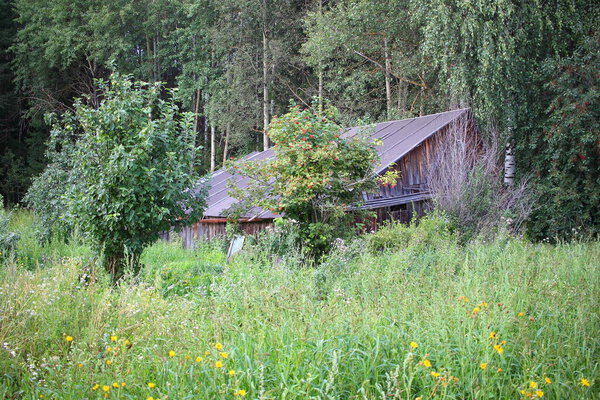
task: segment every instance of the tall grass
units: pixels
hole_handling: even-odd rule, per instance
[[[0,271],[0,398],[49,399],[164,399],[234,398],[283,399],[505,399],[526,398],[587,399],[598,398],[600,243],[533,244],[512,239],[461,246],[451,236],[431,242],[408,243],[406,249],[371,253],[362,250],[360,243],[332,254],[326,262],[315,268],[291,268],[246,251],[227,264],[221,246],[208,244],[187,252],[172,244],[158,243],[143,253],[144,272],[113,287],[104,273],[80,257],[62,257],[33,270],[12,257]]]

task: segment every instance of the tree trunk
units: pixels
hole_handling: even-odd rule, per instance
[[[388,44],[388,40],[386,36],[384,36],[384,44],[385,66],[385,75],[386,97],[386,103],[387,117],[391,118],[392,103],[391,80],[391,62],[389,54]]]
[[[267,9],[266,0],[263,0],[263,52],[262,56],[263,66],[263,150],[267,150],[269,147],[269,141],[267,133],[269,122],[269,98],[268,75],[268,42],[266,29]]]
[[[514,184],[515,170],[516,170],[515,159],[512,145],[511,145],[510,141],[506,144],[505,159],[504,182],[507,186],[511,186]]]
[[[135,274],[139,273],[140,267],[139,261],[141,254],[124,252],[123,250],[109,255],[105,255],[104,260],[104,266],[107,272],[111,273],[113,284],[115,284],[124,276],[126,271],[129,269]]]
[[[321,59],[319,62],[318,83],[318,88],[319,110],[319,114],[322,114],[323,110],[323,67]],[[322,17],[322,11],[323,5],[322,0],[319,0],[318,13],[319,11],[319,17]]]
[[[214,123],[211,123],[210,130],[210,172],[214,172],[215,168],[216,160],[216,139],[215,128]]]
[[[196,136],[198,132],[199,118],[199,110],[201,98],[201,92],[199,88],[196,91],[195,95],[194,110],[194,118],[193,131],[195,135]]]
[[[229,140],[230,136],[231,124],[231,122],[227,122],[225,132],[225,138],[223,156],[223,167],[224,167],[227,160]]]
[[[406,113],[407,109],[406,110],[407,98],[407,86],[403,81],[399,80],[398,81],[398,98],[397,109],[401,111],[402,111],[403,115]]]
[[[425,90],[425,86],[423,85],[420,90],[420,110],[419,115],[422,116],[424,115],[424,100]],[[421,74],[421,82],[424,83],[424,71],[422,71]]]

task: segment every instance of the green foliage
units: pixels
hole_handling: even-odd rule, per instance
[[[448,218],[442,214],[433,213],[418,220],[415,217],[409,225],[394,221],[390,221],[381,226],[376,232],[366,235],[366,247],[371,253],[376,254],[381,251],[389,251],[393,252],[402,251],[408,249],[419,251],[427,249],[434,249],[452,239],[451,228]]]
[[[140,261],[145,267],[141,279],[146,282],[151,283],[164,297],[181,296],[185,297],[208,296],[212,293],[211,285],[218,280],[218,276],[222,273],[226,262],[221,243],[215,241],[208,243],[201,243],[192,251],[184,249],[180,246],[176,247],[172,244],[161,242],[156,243],[144,252]]]
[[[513,239],[461,246],[451,237],[443,244],[417,252],[410,248],[371,255],[357,241],[333,252],[326,263],[315,268],[292,269],[252,259],[244,252],[225,267],[223,250],[207,246],[189,253],[171,244],[157,243],[145,250],[142,259],[148,268],[139,276],[113,287],[108,274],[76,259],[62,258],[32,272],[13,259],[0,263],[0,344],[0,398],[48,398],[67,399],[102,398],[102,385],[110,386],[108,398],[234,398],[241,388],[247,392],[245,399],[364,398],[516,399],[534,381],[547,399],[593,399],[598,391],[599,369],[598,294],[600,243],[533,244]],[[176,281],[178,274],[183,281],[194,268],[210,280],[209,294]],[[159,285],[163,266],[173,278]],[[214,347],[222,343],[227,359]],[[180,286],[166,293],[166,283]],[[590,381],[591,387],[581,386],[582,377]],[[436,232],[421,225],[415,229]],[[501,345],[501,355],[493,345]]]
[[[543,153],[537,157],[546,161],[537,169],[541,191],[540,206],[536,211],[529,226],[529,233],[534,239],[555,238],[569,238],[580,235],[598,235],[600,231],[600,182],[599,178],[600,154],[600,89],[598,85],[598,72],[600,68],[600,34],[596,33],[590,35],[572,57],[555,59],[545,64],[549,74],[553,77],[548,86],[553,95],[553,100],[548,111],[548,118],[543,139]]]
[[[306,251],[302,234],[300,230],[299,223],[296,221],[284,218],[275,218],[273,229],[269,228],[264,230],[253,236],[247,236],[244,246],[244,252],[251,262],[269,264],[274,261],[277,264],[281,264],[293,269],[298,267],[305,266],[304,260]]]
[[[436,101],[431,98],[432,91],[427,82],[432,78],[429,67],[423,72],[418,47],[422,39],[415,19],[405,1],[391,0],[372,1],[368,0],[345,0],[327,3],[321,7],[314,7],[304,20],[307,39],[302,45],[301,50],[308,65],[314,69],[316,74],[321,74],[325,93],[342,112],[346,122],[352,124],[358,119],[370,117],[374,120],[387,120],[410,116],[416,113],[435,109]],[[389,94],[386,87],[386,74],[389,85]]]
[[[198,180],[193,164],[196,148],[191,127],[191,115],[179,112],[172,92],[167,100],[161,100],[161,84],[135,83],[114,73],[109,82],[98,82],[102,100],[98,108],[84,104],[82,100],[76,102],[74,112],[65,114],[53,124],[53,145],[57,144],[67,153],[62,153],[53,160],[60,167],[67,165],[65,169],[57,168],[59,178],[67,178],[62,184],[67,186],[65,195],[56,200],[63,209],[60,218],[66,218],[71,225],[77,225],[92,242],[96,250],[103,254],[106,266],[117,279],[122,273],[126,262],[137,266],[137,260],[143,249],[158,238],[158,233],[173,226],[194,223],[201,214],[205,194],[202,185],[193,191],[188,188],[196,186]],[[39,178],[39,188],[47,188],[57,184],[53,170]],[[54,217],[57,205],[53,203],[37,211],[41,213],[50,210],[48,218]]]
[[[71,231],[69,235],[54,235],[47,240],[39,241],[39,228],[41,217],[26,209],[19,208],[14,210],[10,214],[10,223],[7,230],[14,232],[18,232],[20,238],[11,255],[14,261],[24,268],[31,271],[53,265],[66,258],[81,260],[87,263],[94,259],[94,254],[76,229]]]
[[[233,188],[232,194],[246,203],[280,213],[287,219],[298,221],[302,238],[315,254],[322,254],[335,236],[345,231],[353,217],[345,212],[346,208],[359,198],[361,193],[372,189],[375,185],[374,166],[378,157],[374,145],[368,141],[367,137],[359,133],[352,137],[342,138],[342,128],[334,122],[336,110],[331,107],[321,111],[293,106],[289,113],[273,119],[268,135],[274,144],[274,158],[259,162],[241,160],[230,167],[231,171],[250,178],[250,186],[244,189]]]
[[[67,238],[73,230],[73,221],[65,217],[65,212],[67,208],[67,200],[65,193],[76,184],[75,177],[71,172],[76,134],[66,130],[54,129],[47,145],[46,156],[50,161],[42,173],[33,179],[32,183],[23,199],[23,201],[37,213],[37,237],[42,243],[53,239],[53,235],[59,238]],[[67,114],[64,118],[70,118]]]

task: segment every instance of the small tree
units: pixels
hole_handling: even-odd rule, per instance
[[[229,166],[230,172],[251,178],[248,187],[243,189],[232,187],[231,195],[242,200],[241,204],[260,207],[282,214],[284,218],[298,221],[302,237],[314,255],[323,254],[334,237],[350,233],[348,222],[354,221],[355,216],[347,212],[348,206],[357,200],[363,191],[372,190],[375,186],[374,164],[379,158],[373,143],[369,143],[366,136],[358,134],[350,138],[341,138],[342,129],[334,120],[337,111],[333,108],[327,108],[321,112],[311,109],[302,109],[298,106],[293,106],[288,114],[273,119],[268,134],[274,145],[274,157],[261,162],[241,160]]]
[[[97,108],[84,104],[81,99],[76,102],[73,111],[54,121],[51,145],[69,152],[70,160],[66,166],[69,186],[64,188],[62,217],[79,226],[103,257],[106,269],[117,279],[123,274],[125,265],[137,266],[143,249],[158,238],[158,233],[173,226],[192,223],[198,219],[203,209],[205,194],[202,189],[191,191],[198,179],[194,171],[195,139],[192,128],[192,114],[180,112],[175,102],[174,92],[167,89],[167,100],[161,99],[162,85],[137,82],[113,74],[108,82],[99,81],[99,89],[102,100]],[[65,162],[64,157],[57,157],[55,161]],[[46,184],[57,184],[52,180]]]

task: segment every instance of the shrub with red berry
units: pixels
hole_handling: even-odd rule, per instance
[[[378,185],[374,169],[378,156],[375,146],[366,134],[357,133],[351,137],[344,137],[342,127],[335,122],[337,110],[329,106],[320,112],[316,109],[303,109],[294,105],[287,114],[273,119],[268,134],[274,145],[275,157],[261,162],[243,160],[229,166],[230,171],[251,178],[249,186],[243,189],[232,187],[232,195],[248,206],[257,206],[271,210],[287,218],[299,221],[303,237],[307,245],[318,253],[324,251],[331,241],[345,232],[352,232],[347,228],[356,217],[348,212],[348,206],[358,200],[362,192],[372,190]]]

